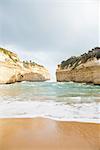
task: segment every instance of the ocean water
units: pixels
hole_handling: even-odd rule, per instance
[[[100,123],[100,86],[96,86],[69,82],[70,83],[44,82],[22,82],[20,83],[10,84],[4,85],[0,85],[0,118],[25,118],[42,117],[51,118],[56,120],[69,121],[93,122]]]

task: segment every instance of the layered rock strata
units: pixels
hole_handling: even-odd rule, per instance
[[[50,75],[48,71],[45,67],[30,61],[31,62],[25,61],[20,61],[20,60],[16,54],[12,52],[2,48],[0,48],[0,83],[12,83],[24,81],[45,81],[50,79]]]
[[[87,52],[89,53],[85,53],[80,56],[76,57],[75,56],[70,58],[65,61],[61,62],[61,63],[58,67],[56,71],[56,75],[57,81],[62,82],[68,82],[70,81],[82,83],[91,83],[100,85],[100,48],[98,47],[95,48],[91,50]]]

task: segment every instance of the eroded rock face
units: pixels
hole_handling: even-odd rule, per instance
[[[56,71],[56,75],[57,81],[62,82],[66,82],[70,81],[86,83],[100,84],[100,48],[98,47],[97,47],[93,49],[87,53],[84,54],[78,57],[75,57],[75,56],[68,59],[69,60],[63,61],[59,66],[58,64],[58,69]]]
[[[32,62],[21,62],[16,54],[13,53],[7,50],[3,49],[0,48],[0,83],[12,83],[24,81],[43,81],[50,80],[50,75],[48,71],[45,67]]]

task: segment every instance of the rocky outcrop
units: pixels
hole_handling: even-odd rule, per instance
[[[66,82],[71,81],[83,83],[91,83],[100,85],[100,48],[98,47],[95,48],[82,55],[78,57],[74,57],[76,56],[70,58],[65,61],[61,62],[61,63],[58,67],[56,71],[56,75],[57,81],[62,82]]]
[[[0,83],[12,83],[24,81],[45,81],[50,79],[50,75],[48,71],[45,67],[30,61],[31,62],[25,61],[27,62],[23,61],[24,62],[20,61],[20,60],[16,54],[12,52],[2,48],[0,48]]]

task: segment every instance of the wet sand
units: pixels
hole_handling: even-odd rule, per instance
[[[35,118],[33,119],[0,119],[0,150],[100,150],[100,124],[90,123],[69,122],[64,122],[56,121],[48,119],[40,118]]]

